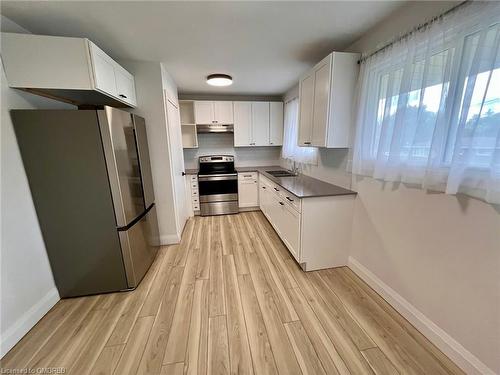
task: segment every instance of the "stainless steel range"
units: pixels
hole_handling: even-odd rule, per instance
[[[217,215],[238,213],[238,186],[237,173],[234,167],[234,157],[227,155],[213,155],[211,156],[203,156],[199,158],[199,171],[198,175],[200,206],[200,212],[201,216]]]

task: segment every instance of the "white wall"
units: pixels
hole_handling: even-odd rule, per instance
[[[235,156],[235,166],[261,166],[280,165],[281,147],[240,147],[234,148],[234,139],[233,134],[225,133],[227,134],[198,134],[198,139],[199,147],[196,149],[184,149],[184,155],[185,165],[186,169],[194,168],[198,168],[198,156],[221,154]]]
[[[120,61],[120,63],[134,75],[136,88],[137,108],[131,111],[145,118],[146,123],[154,187],[161,243],[166,244],[174,242],[177,237],[174,208],[174,199],[169,154],[169,148],[165,108],[163,98],[162,68],[160,62],[130,61]]]
[[[370,178],[359,179],[353,178],[346,172],[349,156],[347,150],[321,150],[319,165],[305,168],[304,173],[345,187],[351,187],[358,192],[354,212],[351,252],[351,267],[388,298],[396,296],[392,301],[404,315],[459,365],[469,373],[500,372],[500,208],[469,197],[430,193],[400,184],[385,184]],[[413,2],[402,8],[347,49],[359,52],[371,51],[384,42],[452,6],[450,2]],[[294,88],[287,94],[292,96]]]
[[[71,106],[9,88],[6,81],[5,73],[2,67],[1,78],[1,218],[1,243],[0,332],[0,358],[60,299],[53,278],[38,221],[9,113],[9,109],[60,108],[71,108]],[[5,32],[28,32],[2,16],[1,21],[1,29]]]

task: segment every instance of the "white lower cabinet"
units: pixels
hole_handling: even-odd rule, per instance
[[[348,251],[350,245],[351,227],[355,195],[298,198],[261,174],[259,178],[259,196],[260,208],[292,255],[305,271],[310,271],[347,265]]]
[[[239,207],[244,208],[259,207],[258,177],[258,172],[246,172],[244,173],[238,173],[238,191]]]

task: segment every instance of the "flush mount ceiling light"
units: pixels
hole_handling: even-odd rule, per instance
[[[232,77],[226,74],[212,74],[207,76],[207,84],[214,86],[228,86],[232,84]]]

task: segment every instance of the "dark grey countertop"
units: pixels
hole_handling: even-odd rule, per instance
[[[286,170],[285,168],[278,166],[258,166],[256,167],[236,167],[237,172],[244,172],[257,171],[262,174],[267,178],[279,185],[293,194],[300,198],[348,195],[355,195],[358,194],[354,191],[316,179],[302,174],[294,177],[274,177],[265,171],[278,170]]]
[[[356,192],[345,188],[322,181],[302,174],[294,177],[274,177],[265,171],[278,170],[287,170],[280,166],[251,166],[241,167],[235,166],[236,171],[241,173],[246,172],[258,172],[264,175],[265,177],[279,185],[293,194],[300,198],[332,196],[349,195],[356,195]],[[197,174],[199,169],[186,169],[185,173],[189,175]]]

